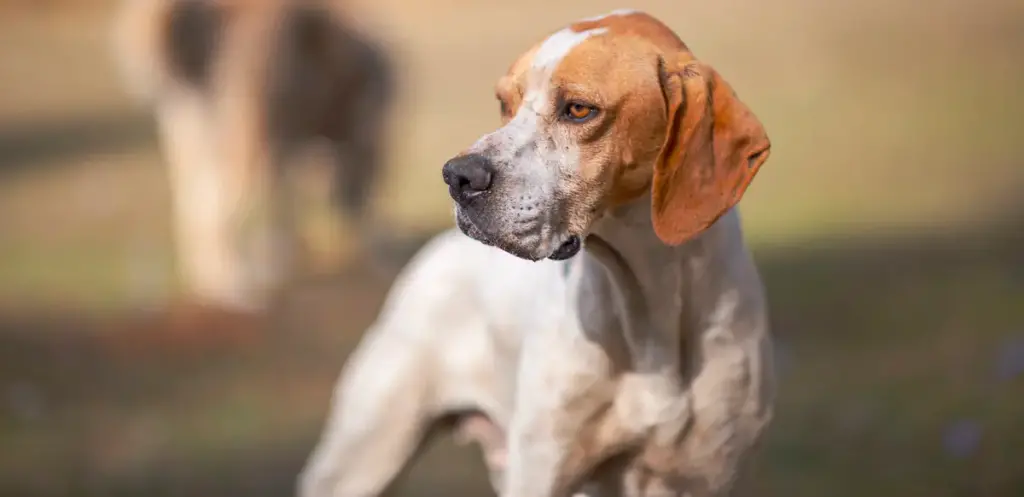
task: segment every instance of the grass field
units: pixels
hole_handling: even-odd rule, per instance
[[[1010,0],[913,2],[902,0],[655,2],[631,3],[670,22],[700,57],[716,66],[763,121],[773,141],[773,155],[742,203],[744,224],[768,287],[780,358],[781,390],[777,414],[758,473],[759,496],[1024,496],[1024,205],[1023,96],[1024,5]],[[98,0],[0,3],[0,495],[36,496],[85,495],[286,495],[318,432],[332,383],[345,356],[375,314],[391,276],[357,270],[298,289],[268,331],[200,350],[157,339],[168,326],[161,308],[175,293],[168,218],[169,198],[150,120],[120,93],[104,44],[110,6]],[[492,83],[519,51],[565,22],[627,5],[600,0],[552,2],[356,0],[360,19],[387,40],[401,66],[402,98],[393,115],[388,177],[379,192],[376,213],[399,233],[429,231],[451,225],[449,203],[437,171],[446,158],[498,123]],[[489,494],[473,450],[457,448],[442,437],[395,490],[401,496]]]

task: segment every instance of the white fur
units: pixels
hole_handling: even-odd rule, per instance
[[[584,454],[584,459],[609,455],[627,444],[639,444],[652,454],[666,451],[674,457],[669,462],[706,478],[724,491],[733,480],[737,461],[769,418],[772,385],[770,346],[763,294],[757,272],[743,243],[737,213],[728,214],[696,240],[677,248],[658,243],[649,224],[649,197],[607,216],[594,229],[625,264],[616,262],[607,251],[590,242],[578,257],[565,262],[528,262],[472,240],[455,230],[440,235],[423,249],[395,283],[380,316],[341,375],[328,428],[302,476],[300,497],[378,495],[415,449],[426,424],[446,412],[480,410],[509,438],[507,447],[484,448],[489,461],[501,461],[507,452],[507,468],[492,468],[492,481],[503,497],[563,496],[557,481],[565,469],[577,430],[565,427],[601,423],[611,426],[612,444],[601,454]],[[588,495],[605,495],[604,485],[633,482],[628,495],[645,495],[631,469],[605,483],[599,474],[580,490]],[[707,445],[678,444],[686,426],[705,431]],[[615,374],[620,354],[635,357],[633,369]],[[680,340],[692,341],[692,354],[679,356]],[[673,372],[686,368],[696,368],[686,382]],[[645,484],[651,489],[671,484],[656,478]],[[622,299],[619,292],[636,292],[631,299]]]
[[[542,44],[532,59],[532,67],[550,72],[554,70],[561,61],[577,46],[589,37],[607,32],[607,28],[600,28],[577,32],[567,28],[550,35]]]

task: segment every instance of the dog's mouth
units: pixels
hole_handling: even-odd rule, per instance
[[[563,243],[547,258],[556,261],[561,261],[566,260],[576,255],[580,250],[582,246],[580,237],[576,235],[572,235]]]
[[[578,254],[582,247],[582,241],[580,237],[575,235],[570,236],[549,254],[537,254],[537,249],[518,243],[515,237],[507,237],[495,236],[482,229],[467,213],[457,208],[456,217],[456,223],[459,229],[467,236],[485,245],[492,246],[519,258],[534,261],[545,259],[556,261],[566,260]]]

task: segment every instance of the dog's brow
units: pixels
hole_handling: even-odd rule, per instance
[[[548,90],[533,90],[526,93],[520,106],[520,110],[526,110],[537,115],[541,115],[546,112],[545,108],[548,100]]]

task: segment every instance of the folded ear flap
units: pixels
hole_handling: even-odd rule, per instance
[[[770,142],[762,125],[749,109],[738,99],[733,90],[711,66],[691,59],[675,71],[670,67],[662,77],[668,112],[668,129],[661,152],[655,164],[652,187],[652,215],[655,232],[665,244],[678,245],[701,233],[736,204],[759,169],[769,156]]]

